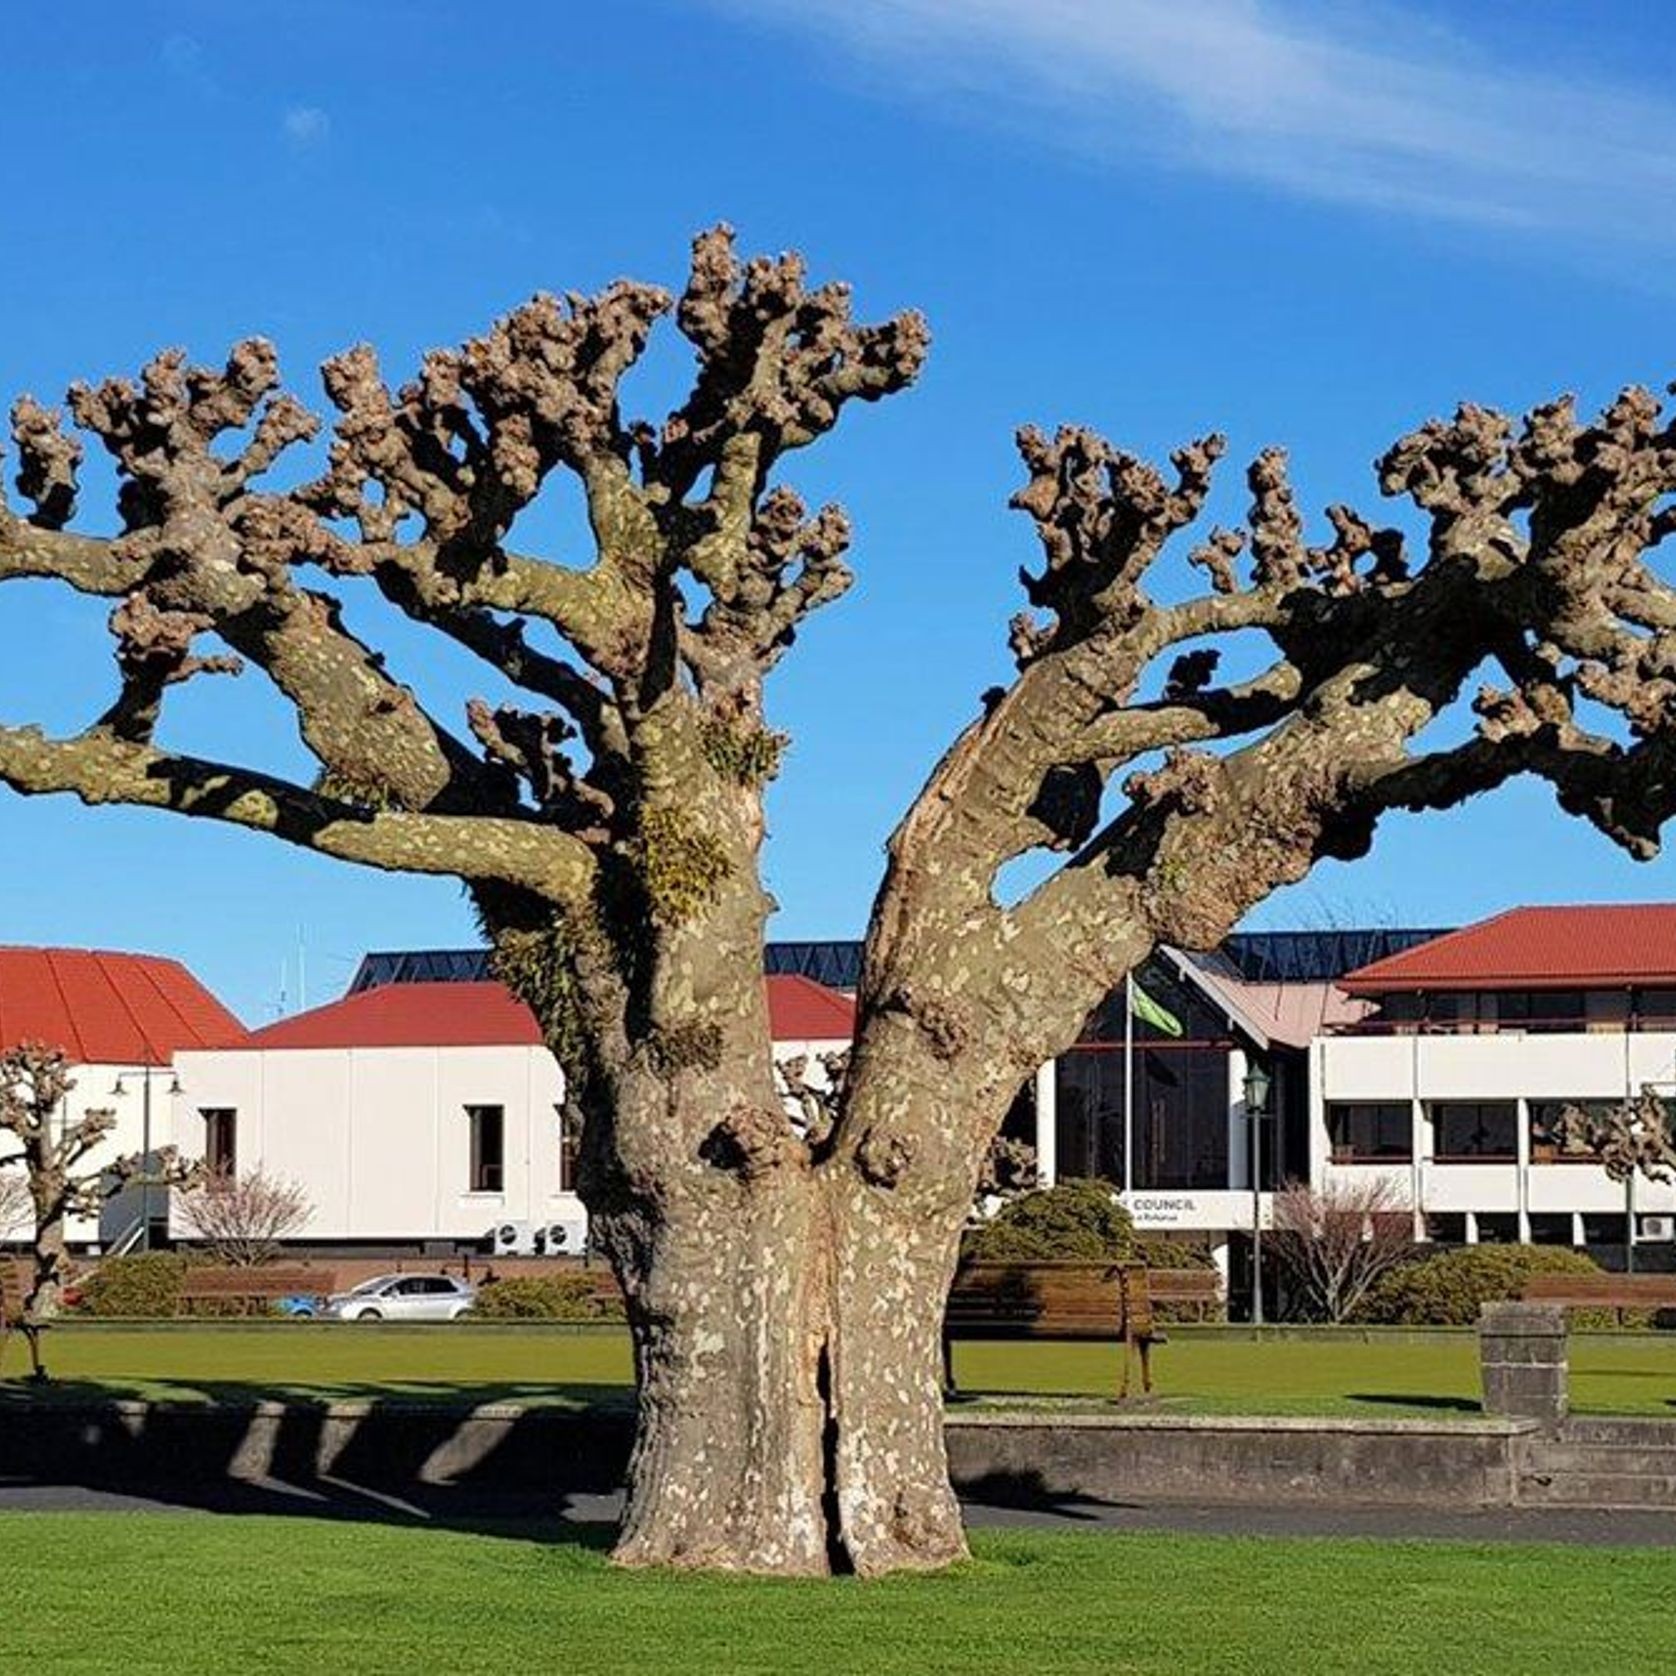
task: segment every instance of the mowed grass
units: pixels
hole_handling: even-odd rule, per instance
[[[556,1529],[451,1530],[313,1520],[181,1514],[0,1514],[0,1576],[10,1576],[0,1668],[74,1673],[415,1672],[762,1673],[1011,1673],[1317,1673],[1560,1676],[1668,1671],[1676,1657],[1670,1551],[980,1530],[972,1561],[942,1575],[824,1583],[621,1572],[610,1568],[599,1546]]]
[[[48,1360],[62,1398],[108,1395],[171,1401],[237,1401],[279,1396],[312,1401],[372,1399],[577,1405],[626,1401],[633,1375],[627,1333],[617,1330],[279,1324],[257,1327],[63,1328],[48,1336]],[[1365,1340],[1332,1336],[1247,1339],[1177,1329],[1153,1359],[1158,1406],[1168,1411],[1240,1414],[1433,1416],[1477,1411],[1479,1391],[1476,1341],[1471,1333],[1395,1334]],[[956,1371],[965,1403],[1103,1401],[1115,1395],[1120,1365],[1116,1347],[1097,1343],[970,1342],[956,1345]],[[1572,1405],[1579,1411],[1676,1416],[1676,1335],[1578,1335],[1572,1337]],[[14,1338],[7,1347],[0,1393],[22,1396],[23,1347]]]

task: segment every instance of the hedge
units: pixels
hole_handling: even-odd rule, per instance
[[[76,1312],[97,1317],[169,1318],[179,1313],[183,1283],[189,1260],[183,1255],[169,1251],[105,1258],[91,1275],[77,1286],[80,1294]]]
[[[1384,1325],[1474,1325],[1482,1303],[1517,1299],[1531,1276],[1549,1274],[1597,1274],[1602,1268],[1585,1253],[1564,1247],[1496,1244],[1457,1247],[1407,1263],[1387,1274],[1369,1291],[1356,1318]],[[1571,1312],[1572,1324],[1583,1327],[1615,1325],[1615,1312],[1608,1310],[1579,1310]]]
[[[625,1317],[620,1297],[602,1292],[598,1271],[570,1271],[548,1275],[511,1277],[480,1284],[472,1313],[482,1319],[535,1319],[574,1322],[620,1321]]]

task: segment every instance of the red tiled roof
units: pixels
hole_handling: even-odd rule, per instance
[[[855,1007],[851,998],[812,979],[796,974],[771,974],[766,979],[772,1034],[775,1041],[849,1041],[853,1035]]]
[[[1343,987],[1357,994],[1401,989],[1580,988],[1637,984],[1676,985],[1676,903],[1585,905],[1516,908],[1351,972],[1342,981]]]
[[[356,993],[328,1005],[286,1018],[250,1033],[247,1045],[260,1048],[345,1048],[540,1045],[542,1038],[534,1016],[498,982],[390,983]],[[773,1036],[778,1040],[848,1040],[853,1026],[853,1004],[845,997],[801,976],[773,976],[766,979]]]
[[[165,1064],[180,1049],[237,1045],[245,1039],[244,1026],[177,961],[154,956],[79,949],[0,947],[0,1051],[32,1039],[59,1048],[77,1063],[122,1065]]]

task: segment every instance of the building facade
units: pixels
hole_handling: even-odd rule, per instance
[[[289,1243],[325,1252],[574,1251],[585,1242],[586,1214],[576,1194],[577,1137],[566,1125],[563,1076],[532,1014],[463,950],[457,959],[442,955],[372,956],[343,999],[252,1032],[235,1046],[177,1057],[183,1093],[174,1103],[173,1133],[182,1151],[230,1171],[263,1170],[299,1183],[312,1204],[311,1216]],[[854,1011],[848,999],[800,977],[769,978],[768,997],[777,1058],[818,1057],[849,1045]],[[185,1238],[177,1196],[171,1232]]]
[[[176,1111],[191,1096],[180,1080],[176,1057],[186,1052],[239,1044],[246,1037],[243,1025],[178,961],[150,955],[64,948],[0,947],[0,1052],[32,1042],[53,1046],[68,1056],[73,1084],[51,1121],[67,1127],[93,1111],[110,1111],[116,1124],[77,1170],[88,1175],[121,1158],[151,1155],[176,1140]],[[98,1216],[72,1216],[66,1231],[72,1246],[110,1248],[142,1243],[149,1235],[163,1237],[169,1210],[169,1192],[133,1186],[107,1200]],[[0,1229],[0,1242],[24,1236],[22,1225]],[[12,1151],[0,1135],[0,1157]]]

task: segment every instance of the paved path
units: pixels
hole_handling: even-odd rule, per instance
[[[1291,1537],[1401,1539],[1676,1547],[1676,1514],[1636,1510],[1498,1509],[1469,1513],[1390,1507],[1353,1509],[1117,1504],[1087,1500],[1050,1506],[1004,1507],[967,1503],[966,1517],[971,1526],[1176,1532]],[[185,1502],[147,1494],[0,1481],[0,1513],[35,1511],[265,1513],[400,1522],[549,1524],[555,1522],[551,1502],[436,1494],[419,1503],[343,1485],[323,1494],[281,1485],[221,1487]],[[558,1522],[579,1526],[608,1524],[619,1516],[621,1497],[572,1495],[558,1515]]]

